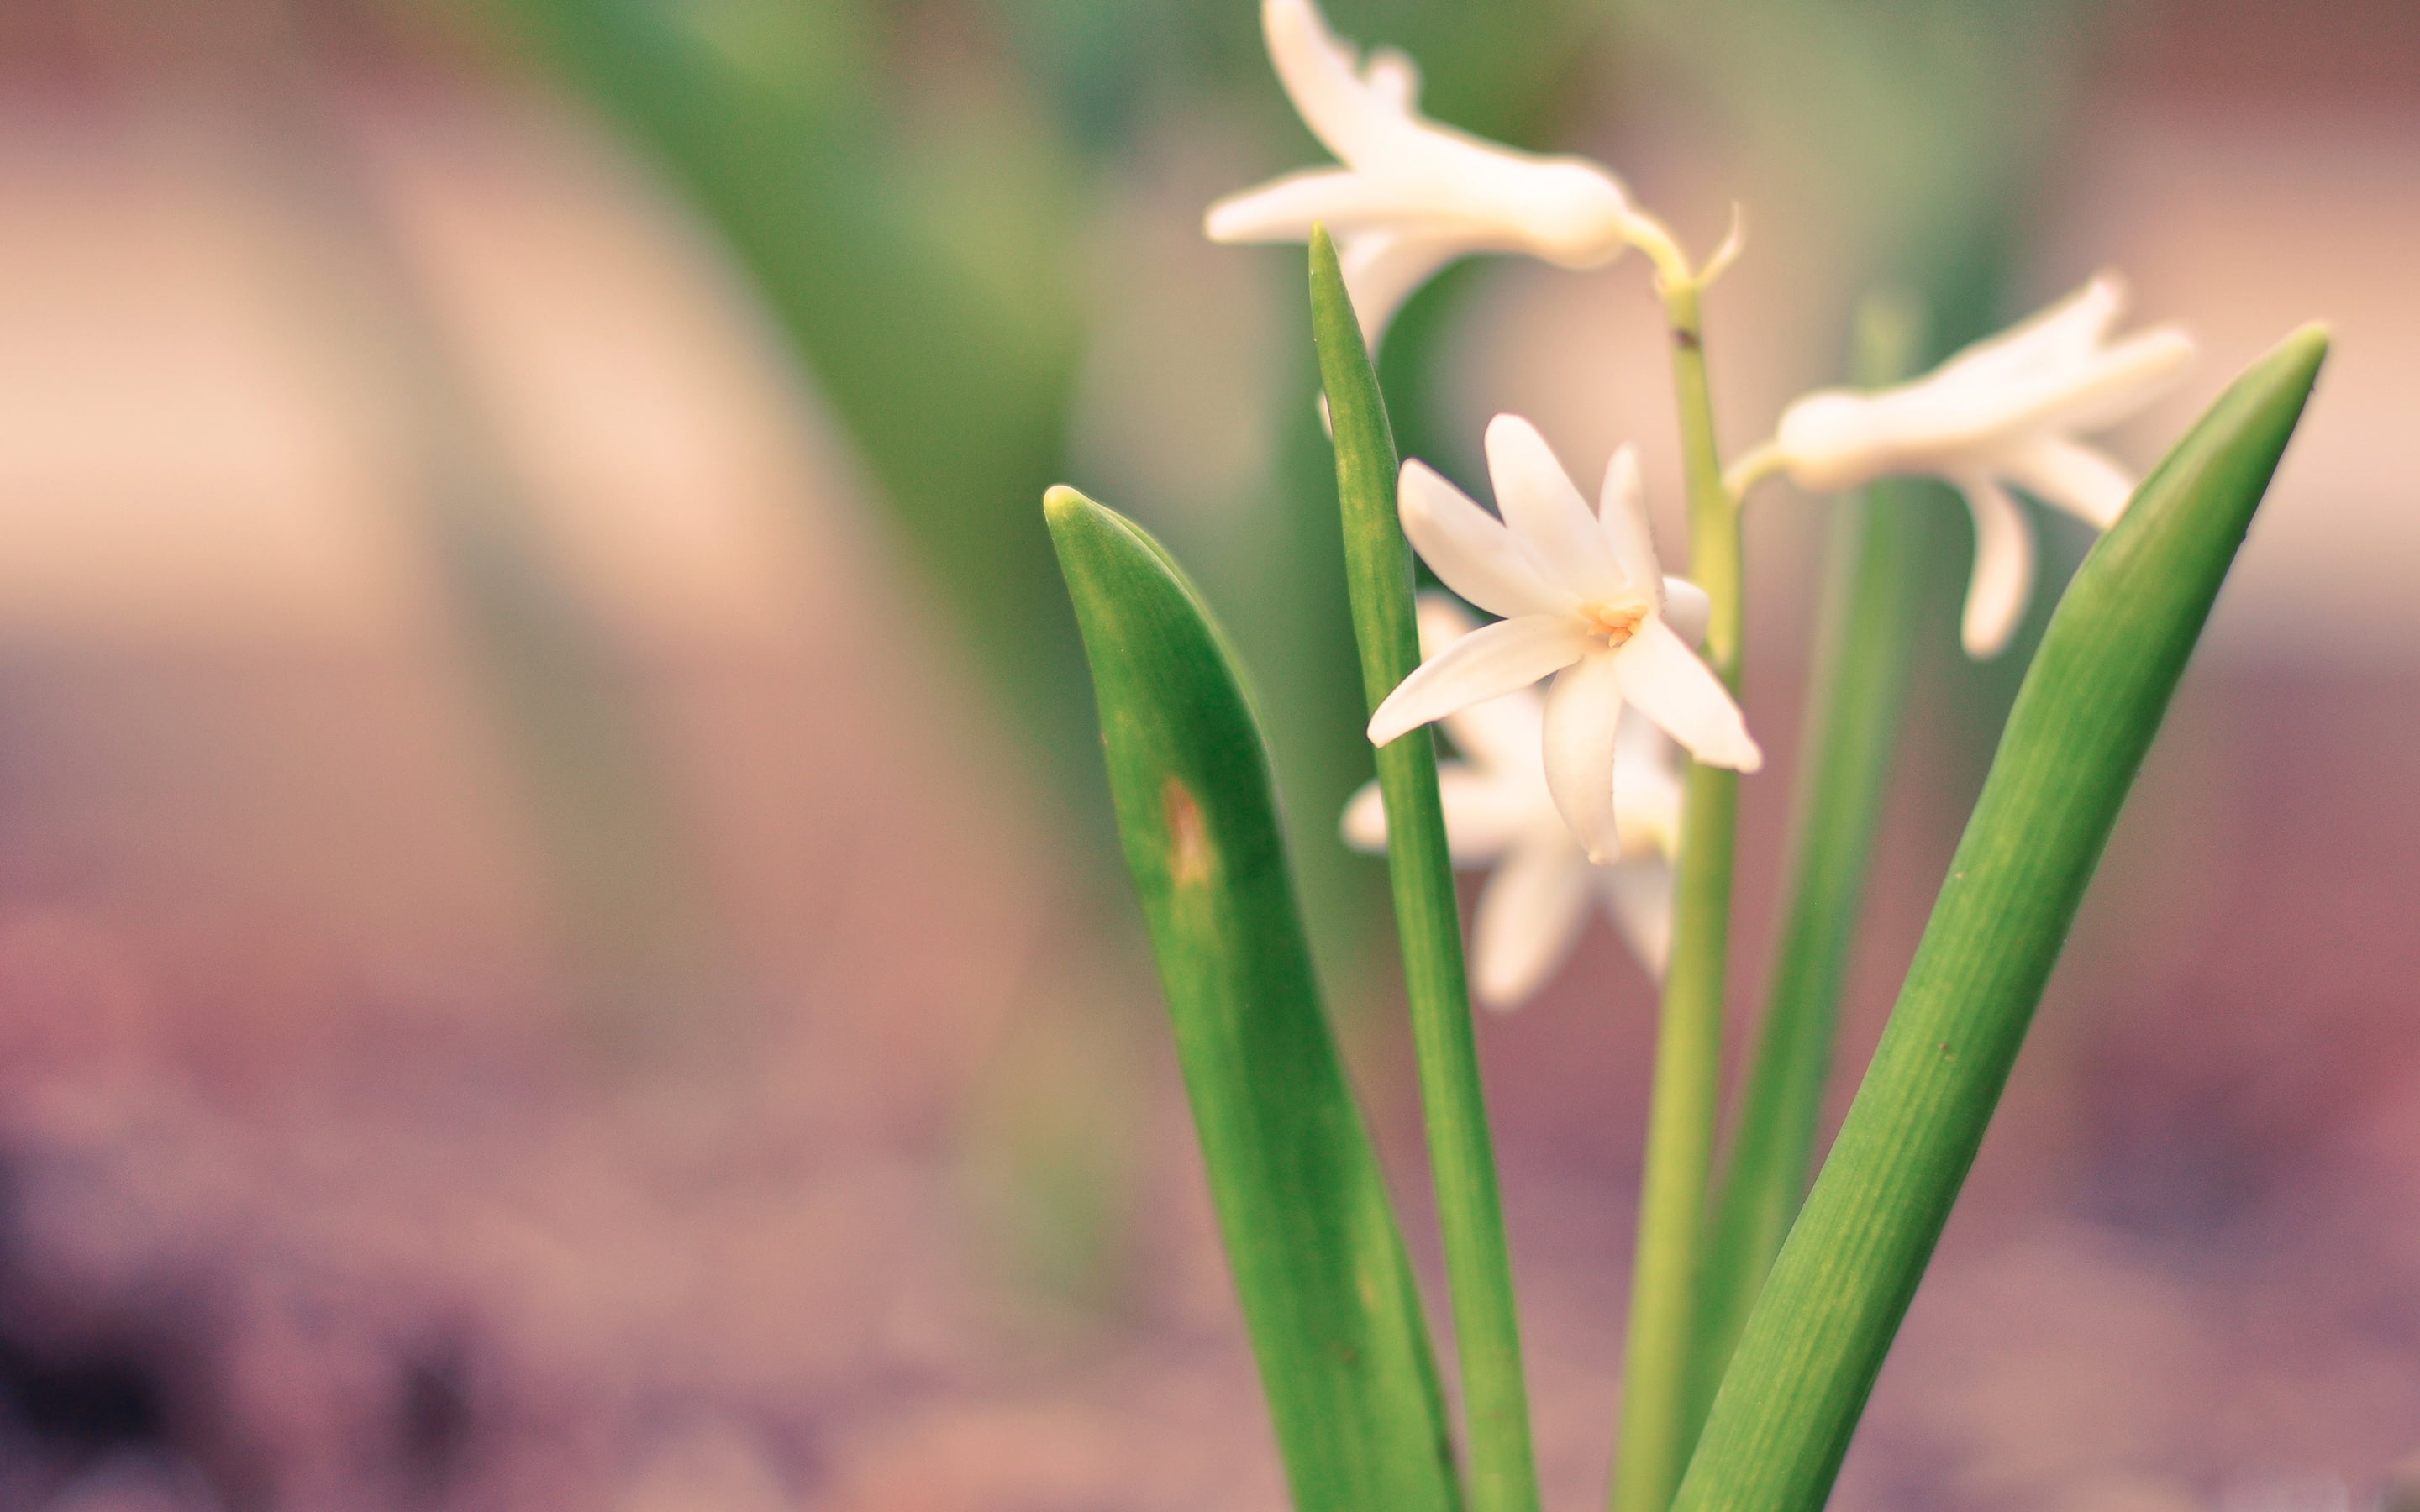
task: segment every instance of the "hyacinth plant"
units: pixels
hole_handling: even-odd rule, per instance
[[[1147,914],[1219,1219],[1297,1505],[1526,1512],[1539,1504],[1517,1317],[1471,1007],[1510,1008],[1549,978],[1599,899],[1663,989],[1608,1502],[1614,1512],[1808,1512],[1823,1504],[1873,1382],[1983,1135],[2093,867],[2326,354],[2324,332],[2301,330],[2238,378],[2140,485],[2086,439],[2147,404],[2191,361],[2190,340],[2165,328],[2113,338],[2123,289],[2112,277],[1912,378],[1903,320],[1868,319],[1855,387],[1811,393],[1780,412],[1772,439],[1726,460],[1717,444],[1699,310],[1741,239],[1699,263],[1601,166],[1512,151],[1423,117],[1414,63],[1338,39],[1310,0],[1264,0],[1264,23],[1279,79],[1338,165],[1295,173],[1210,208],[1214,239],[1308,242],[1312,314],[1376,776],[1342,818],[1346,841],[1388,854],[1457,1353],[1461,1422],[1451,1422],[1400,1231],[1312,978],[1249,687],[1204,601],[1170,556],[1131,522],[1065,487],[1044,506],[1090,656],[1122,838]],[[1667,313],[1687,500],[1687,577],[1668,577],[1647,524],[1634,450],[1611,457],[1594,505],[1529,423],[1498,415],[1484,435],[1494,513],[1396,447],[1370,357],[1402,301],[1448,262],[1471,253],[1528,254],[1571,270],[1604,270],[1636,248]],[[1942,478],[1966,498],[1976,542],[1962,639],[1977,658],[2004,652],[2036,586],[2031,526],[2011,487],[2102,529],[2042,636],[1881,1043],[1820,1172],[1812,1158],[1842,979],[1907,677],[1926,512],[1888,480]],[[1763,762],[1741,705],[1743,505],[1773,476],[1840,499],[1776,966],[1720,1170],[1720,1070],[1738,783]],[[1467,960],[1452,870],[1487,865]],[[1415,598],[1414,552],[1454,596]],[[1459,755],[1439,763],[1433,723]]]

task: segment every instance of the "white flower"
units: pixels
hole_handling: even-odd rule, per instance
[[[1494,866],[1495,873],[1480,893],[1472,933],[1472,986],[1480,1003],[1507,1010],[1533,994],[1565,959],[1581,932],[1591,892],[1606,907],[1626,942],[1651,974],[1660,978],[1668,953],[1672,911],[1672,858],[1678,852],[1683,790],[1676,747],[1644,717],[1626,712],[1620,722],[1614,809],[1621,858],[1608,866],[1592,865],[1559,816],[1545,785],[1542,754],[1544,700],[1527,687],[1462,709],[1445,718],[1445,728],[1466,760],[1442,765],[1438,773],[1449,847],[1458,866]],[[1444,594],[1428,594],[1420,602],[1419,625],[1423,656],[1433,659],[1473,629],[1471,617]],[[1343,836],[1356,847],[1375,852],[1386,845],[1386,815],[1375,782],[1357,794],[1343,815]]]
[[[2029,599],[2034,575],[2034,539],[2029,522],[2005,489],[2010,484],[2105,531],[2123,513],[2135,484],[2107,454],[2071,439],[2121,421],[2152,400],[2191,361],[2194,344],[2178,329],[2158,328],[2103,346],[2125,298],[2120,283],[2104,273],[2061,303],[1957,355],[1922,379],[1872,393],[1828,389],[1800,397],[1781,416],[1772,459],[1809,492],[1838,492],[1890,473],[1945,477],[1963,492],[1976,520],[1977,550],[1962,629],[1964,646],[1974,657],[1990,657],[2005,648]]]
[[[1493,517],[1424,465],[1407,461],[1401,474],[1398,514],[1411,542],[1449,588],[1501,619],[1463,638],[1407,677],[1373,714],[1368,737],[1381,747],[1420,725],[1557,673],[1543,717],[1544,777],[1554,803],[1593,862],[1609,863],[1620,853],[1613,775],[1620,714],[1627,702],[1707,764],[1753,772],[1762,759],[1727,689],[1691,648],[1705,627],[1709,600],[1694,584],[1662,576],[1641,505],[1636,452],[1625,446],[1610,459],[1597,512],[1592,514],[1538,432],[1518,416],[1498,415],[1486,430],[1486,454],[1502,520]]]
[[[1311,0],[1264,0],[1263,18],[1267,43],[1280,78],[1309,129],[1345,166],[1295,172],[1214,204],[1204,222],[1208,237],[1219,242],[1307,241],[1314,223],[1325,223],[1337,240],[1342,270],[1368,341],[1373,347],[1402,302],[1445,265],[1466,255],[1485,252],[1528,253],[1567,270],[1588,270],[1612,262],[1636,235],[1662,236],[1631,208],[1621,186],[1606,170],[1583,159],[1526,154],[1431,122],[1418,114],[1419,69],[1395,49],[1375,49],[1365,61],[1331,32]]]

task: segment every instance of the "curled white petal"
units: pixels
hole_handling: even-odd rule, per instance
[[[1481,894],[1472,929],[1472,987],[1481,1005],[1502,1011],[1533,995],[1568,955],[1585,920],[1592,870],[1567,837],[1550,834],[1509,854]]]
[[[1598,649],[1559,673],[1546,697],[1542,734],[1544,778],[1554,805],[1593,863],[1607,864],[1620,856],[1619,825],[1614,804],[1614,762],[1623,690],[1615,654]]]
[[[1398,508],[1400,521],[1413,547],[1445,584],[1480,608],[1506,618],[1569,609],[1576,600],[1569,591],[1550,582],[1504,522],[1496,518],[1421,462],[1405,461],[1399,479]]]
[[[1666,624],[1651,618],[1611,658],[1621,695],[1704,764],[1752,773],[1761,765],[1761,752],[1746,731],[1742,714],[1718,677]]]
[[[2035,574],[2033,528],[2014,500],[1987,477],[1973,476],[1957,481],[1969,504],[1976,530],[1976,553],[1962,624],[1962,642],[1970,656],[1985,660],[2004,651],[2024,613]]]
[[[1435,660],[1424,663],[1393,690],[1373,714],[1367,733],[1373,745],[1385,746],[1412,730],[1469,705],[1523,687],[1578,660],[1587,648],[1587,635],[1567,615],[1526,615],[1496,622],[1458,640]]]

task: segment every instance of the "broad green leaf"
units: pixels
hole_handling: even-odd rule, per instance
[[[2303,330],[2235,382],[2137,492],[2131,508],[2079,568],[2033,661],[1890,1022],[1839,1136],[1775,1266],[1719,1391],[1675,1505],[1678,1512],[1812,1512],[1823,1504],[1885,1355],[1973,1160],[2102,850],[2230,564],[2298,420],[2328,346],[2324,332]]]
[[[1140,528],[1068,488],[1052,489],[1045,510],[1090,658],[1121,836],[1151,933],[1212,1190],[1297,1508],[1419,1512],[1460,1505],[1442,1400],[1414,1280],[1365,1124],[1349,1089],[1322,1005],[1296,909],[1260,724],[1221,632],[1175,563]]]
[[[1422,727],[1379,748],[1374,760],[1388,823],[1388,863],[1458,1345],[1472,1466],[1472,1501],[1479,1512],[1532,1512],[1538,1494],[1516,1304],[1491,1135],[1480,1075],[1458,908],[1445,831],[1432,733]],[[1323,227],[1313,227],[1310,257],[1313,328],[1333,430],[1347,579],[1368,710],[1373,710],[1419,664],[1411,552],[1396,515],[1397,459],[1388,419],[1332,241]]]

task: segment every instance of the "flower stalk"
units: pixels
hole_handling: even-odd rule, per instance
[[[1699,1296],[1699,1377],[1693,1409],[1699,1420],[1806,1192],[1837,1035],[1839,999],[1854,939],[1916,641],[1935,501],[1910,496],[1928,486],[1888,479],[1836,504],[1812,691],[1793,800],[1792,868],[1757,1053],[1736,1119]],[[1921,317],[1907,301],[1877,299],[1861,313],[1854,367],[1869,386],[1896,381],[1911,368]]]
[[[1626,1339],[1619,1449],[1609,1496],[1611,1512],[1666,1512],[1691,1450],[1694,1414],[1689,1409],[1698,1286],[1702,1264],[1720,1088],[1723,1018],[1737,812],[1738,773],[1698,762],[1687,772],[1673,933],[1660,1015]],[[1719,255],[1703,272],[1685,275],[1677,258],[1657,260],[1667,269],[1657,281],[1667,310],[1688,502],[1691,577],[1710,601],[1704,654],[1714,673],[1736,698],[1741,676],[1743,563],[1738,501],[1725,482],[1718,451],[1703,342],[1700,294],[1727,258]]]

